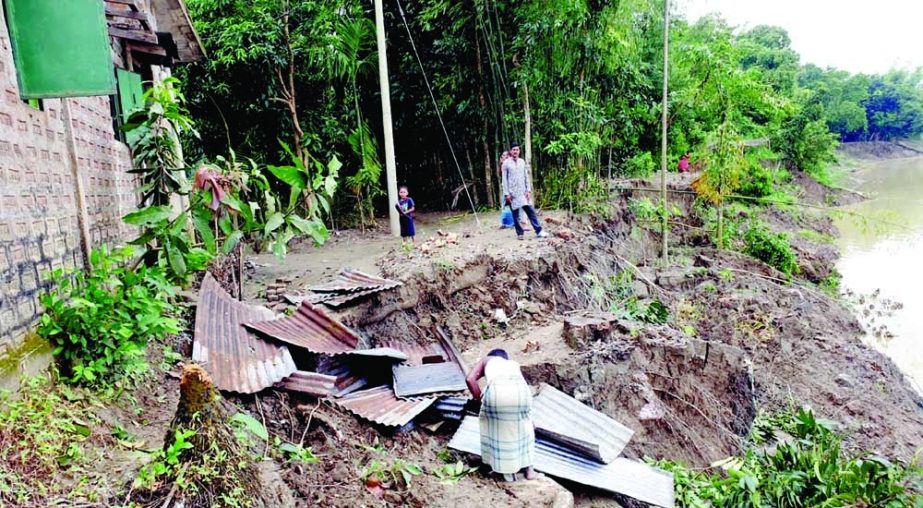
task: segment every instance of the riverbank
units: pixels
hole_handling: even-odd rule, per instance
[[[628,457],[668,458],[701,467],[740,451],[756,414],[807,404],[822,416],[839,422],[851,449],[871,449],[889,457],[909,460],[916,450],[923,425],[923,405],[891,360],[859,341],[861,329],[850,307],[823,287],[839,255],[831,240],[837,233],[830,218],[815,208],[747,207],[728,219],[742,221],[756,218],[790,235],[801,272],[792,279],[759,261],[733,251],[715,251],[701,229],[707,223],[688,198],[671,200],[680,211],[671,235],[673,255],[667,268],[657,264],[659,237],[634,211],[643,194],[628,192],[615,201],[606,219],[545,213],[552,240],[515,242],[510,231],[495,230],[496,214],[481,216],[481,229],[473,219],[422,214],[419,241],[438,240],[437,230],[459,235],[460,244],[404,252],[386,235],[345,234],[321,250],[297,248],[292,255],[296,263],[277,264],[271,256],[257,256],[245,294],[263,304],[264,287],[280,277],[291,277],[290,291],[327,279],[338,267],[346,265],[380,272],[403,283],[402,287],[335,314],[374,345],[393,340],[428,342],[443,328],[470,362],[496,346],[508,349],[523,366],[524,373],[533,386],[545,381],[608,414],[637,432],[626,451]],[[344,482],[312,493],[312,500],[327,506],[347,506],[356,499],[375,503],[352,469],[342,467],[355,452],[328,436],[308,433],[313,449],[324,458],[316,470],[285,476],[301,493],[333,476]],[[384,446],[402,460],[429,465],[453,432],[445,428],[410,447],[405,436],[382,439]],[[608,336],[567,345],[563,335],[569,315],[616,316]],[[644,323],[629,307],[645,308],[657,300],[670,311],[665,324]],[[429,506],[452,504],[444,489],[420,479]],[[615,501],[568,484],[580,505],[604,506]],[[488,502],[493,495],[518,505],[497,491],[493,481],[476,475],[469,480]],[[825,189],[822,194],[800,185],[802,201],[822,206],[841,191]],[[283,434],[304,432],[303,426],[283,424],[273,430]],[[344,435],[347,443],[363,442],[366,432]],[[507,323],[496,320],[497,308],[510,318]]]
[[[885,141],[855,142],[841,143],[838,149],[838,154],[857,159],[891,159],[923,156],[923,141],[919,140],[900,140],[898,141]]]
[[[340,233],[322,248],[295,244],[284,263],[269,255],[248,256],[244,300],[287,310],[266,288],[281,279],[287,293],[328,279],[345,265],[399,280],[402,287],[376,295],[332,314],[356,331],[370,347],[388,342],[428,344],[444,330],[470,364],[493,347],[503,347],[522,364],[525,377],[534,386],[546,382],[607,414],[635,431],[625,457],[677,460],[699,468],[742,451],[756,416],[809,404],[819,416],[838,421],[850,449],[871,450],[894,459],[911,459],[923,430],[923,404],[891,360],[858,340],[862,328],[848,305],[827,288],[838,253],[831,240],[837,233],[830,218],[816,207],[728,207],[727,224],[743,228],[757,220],[788,236],[799,268],[793,278],[747,255],[711,247],[712,218],[685,193],[675,194],[670,265],[658,264],[660,237],[641,206],[650,194],[627,190],[612,201],[606,215],[591,217],[549,211],[542,216],[553,238],[515,241],[513,231],[496,229],[497,213],[474,216],[420,213],[417,248],[407,251],[382,231]],[[272,439],[309,446],[319,462],[309,465],[279,457],[262,461],[283,506],[445,506],[486,504],[508,506],[616,506],[630,502],[577,485],[545,479],[539,484],[506,484],[480,474],[469,474],[457,485],[446,485],[435,473],[448,460],[468,459],[446,449],[455,425],[401,433],[385,432],[310,396],[270,390],[255,396],[227,396],[237,407],[264,422]],[[118,470],[124,480],[150,458],[120,440],[104,439],[121,428],[157,449],[176,404],[175,369],[168,364],[135,410],[147,417],[143,425],[134,422],[130,411],[113,413],[89,405],[87,426],[95,441],[86,442],[87,456],[100,457],[96,471]],[[400,463],[421,468],[410,489],[369,490],[363,478],[372,467],[395,467]],[[841,191],[817,188],[797,174],[794,186],[802,203],[818,205],[845,198]],[[575,337],[564,332],[573,317],[588,317],[606,322],[605,332]],[[94,491],[96,498],[123,501],[125,481]],[[189,336],[179,338],[171,347],[189,358]],[[672,182],[674,191],[689,192],[688,181]],[[650,187],[645,181],[631,187]]]

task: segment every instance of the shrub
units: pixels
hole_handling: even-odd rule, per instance
[[[646,178],[653,174],[656,169],[655,163],[650,152],[641,152],[626,160],[625,163],[625,173],[627,177]]]
[[[752,222],[744,237],[744,252],[774,267],[789,276],[798,272],[797,258],[785,234],[772,232],[763,224]]]
[[[923,471],[918,464],[903,465],[893,463],[884,458],[865,453],[848,456],[843,452],[843,437],[832,430],[832,422],[816,418],[811,409],[800,409],[794,414],[783,414],[754,423],[750,446],[743,457],[733,457],[714,463],[712,467],[721,469],[720,474],[706,474],[667,462],[658,465],[673,472],[676,486],[676,505],[682,507],[728,506],[770,506],[784,508],[795,508],[821,506],[857,506],[900,507],[919,506]],[[788,441],[770,443],[775,429],[780,429],[793,437]],[[774,445],[763,448],[766,443]]]
[[[763,198],[772,194],[776,183],[772,170],[766,168],[758,162],[749,162],[748,169],[739,188],[738,193],[744,196]]]
[[[123,248],[110,252],[105,249],[96,250],[91,254],[91,270],[56,270],[52,275],[52,288],[39,298],[45,309],[37,332],[52,343],[55,355],[61,364],[63,373],[71,382],[92,385],[105,385],[142,369],[145,365],[142,358],[147,342],[179,331],[177,320],[169,316],[177,312],[170,300],[174,291],[160,267],[141,267],[134,271],[125,265],[133,260],[133,249]]]
[[[541,205],[546,208],[565,209],[578,213],[596,213],[603,212],[606,208],[608,196],[607,183],[592,171],[575,167],[571,167],[567,169],[550,169],[542,176],[542,186]]]

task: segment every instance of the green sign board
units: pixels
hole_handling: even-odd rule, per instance
[[[107,95],[115,93],[115,84],[107,24],[102,0],[4,0],[21,94],[22,98],[44,98]]]

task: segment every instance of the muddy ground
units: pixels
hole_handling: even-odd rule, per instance
[[[621,193],[604,219],[547,211],[541,216],[553,238],[517,241],[512,230],[499,230],[497,213],[480,215],[480,227],[472,215],[420,214],[416,249],[408,251],[381,230],[340,232],[321,248],[296,243],[284,263],[267,254],[247,255],[243,300],[284,310],[287,305],[266,299],[266,286],[282,277],[291,292],[327,279],[347,266],[401,280],[402,287],[369,298],[334,314],[360,333],[371,347],[384,340],[431,342],[440,328],[450,336],[470,364],[494,347],[504,347],[518,360],[531,384],[548,383],[617,419],[637,432],[624,452],[627,457],[680,460],[698,468],[740,451],[755,415],[806,404],[850,433],[847,445],[906,460],[923,441],[923,403],[891,361],[859,341],[860,326],[847,299],[828,296],[816,283],[828,276],[839,254],[826,238],[837,234],[829,219],[814,208],[749,210],[776,230],[790,232],[802,272],[793,279],[741,253],[714,250],[688,195],[678,193],[673,201],[682,212],[671,231],[671,265],[658,264],[660,236],[635,220],[628,203],[642,195],[641,191]],[[311,447],[319,462],[260,462],[263,506],[556,506],[635,506],[630,500],[547,478],[534,482],[505,483],[478,471],[448,485],[432,474],[449,460],[478,464],[445,448],[455,428],[450,424],[398,433],[377,427],[311,397],[269,390],[252,397],[228,397],[231,402],[264,422],[274,438]],[[176,367],[157,374],[126,406],[92,408],[101,430],[92,437],[99,450],[100,494],[116,490],[109,504],[121,504],[127,497],[126,487],[148,454],[116,442],[105,429],[120,426],[150,449],[160,447],[177,403]],[[377,493],[366,488],[362,473],[378,467],[399,469],[401,463],[419,466],[422,472],[405,487],[396,482]],[[632,298],[644,305],[658,299],[670,309],[666,324],[641,323],[625,307]],[[819,205],[857,197],[798,179],[802,202]],[[611,329],[565,340],[565,322],[579,317],[608,320]],[[191,351],[190,336],[182,335],[169,345],[188,357]],[[688,190],[688,177],[670,182],[674,190]],[[509,320],[496,320],[500,308]]]
[[[625,455],[679,460],[700,467],[739,451],[756,413],[806,404],[825,417],[835,419],[850,436],[847,445],[869,449],[891,457],[909,459],[923,440],[923,403],[891,361],[858,341],[860,326],[846,301],[826,295],[815,283],[828,276],[838,255],[834,247],[819,238],[836,234],[830,220],[809,207],[794,211],[764,210],[759,216],[775,230],[817,232],[793,240],[802,273],[793,280],[758,261],[735,252],[714,250],[695,228],[701,227],[688,197],[674,200],[685,213],[670,235],[675,244],[670,267],[658,266],[659,235],[638,226],[628,208],[629,193],[616,200],[605,220],[555,212],[542,214],[552,239],[516,241],[512,230],[497,230],[497,213],[482,215],[480,228],[472,217],[420,214],[417,250],[407,252],[383,232],[344,232],[319,249],[297,245],[283,264],[266,255],[251,256],[243,296],[251,302],[266,304],[264,286],[280,277],[290,279],[290,291],[328,278],[345,265],[398,279],[404,284],[335,314],[375,346],[379,340],[430,341],[443,328],[471,363],[493,347],[504,347],[521,362],[530,383],[548,382],[636,430]],[[411,488],[387,490],[381,498],[366,490],[359,476],[374,461],[404,460],[429,471],[440,466],[452,425],[391,435],[315,400],[272,393],[261,398],[273,431],[292,438],[303,434],[321,461],[313,466],[283,466],[283,476],[299,506],[461,505],[546,506],[568,502],[568,494],[548,479],[539,488],[501,483],[477,473],[455,485],[445,486],[430,474],[415,478]],[[670,310],[669,322],[655,326],[628,319],[604,297],[618,277],[642,303],[660,299]],[[613,332],[566,344],[562,337],[563,321],[577,315],[611,318]],[[802,181],[802,201],[817,204],[848,201],[857,197]],[[567,484],[579,506],[610,506],[629,502]],[[459,244],[443,244],[439,232],[458,234]],[[501,308],[510,321],[501,324],[494,317]]]

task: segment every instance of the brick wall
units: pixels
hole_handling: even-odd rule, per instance
[[[27,331],[34,326],[41,310],[36,299],[51,269],[81,265],[82,256],[75,183],[70,166],[61,112],[62,100],[44,100],[44,111],[35,110],[20,99],[7,28],[0,12],[0,360],[21,342]],[[129,238],[132,232],[119,218],[135,207],[137,197],[134,191],[136,184],[127,171],[131,165],[128,147],[114,138],[108,97],[69,99],[79,170],[85,191],[89,231],[93,245],[119,242]]]

